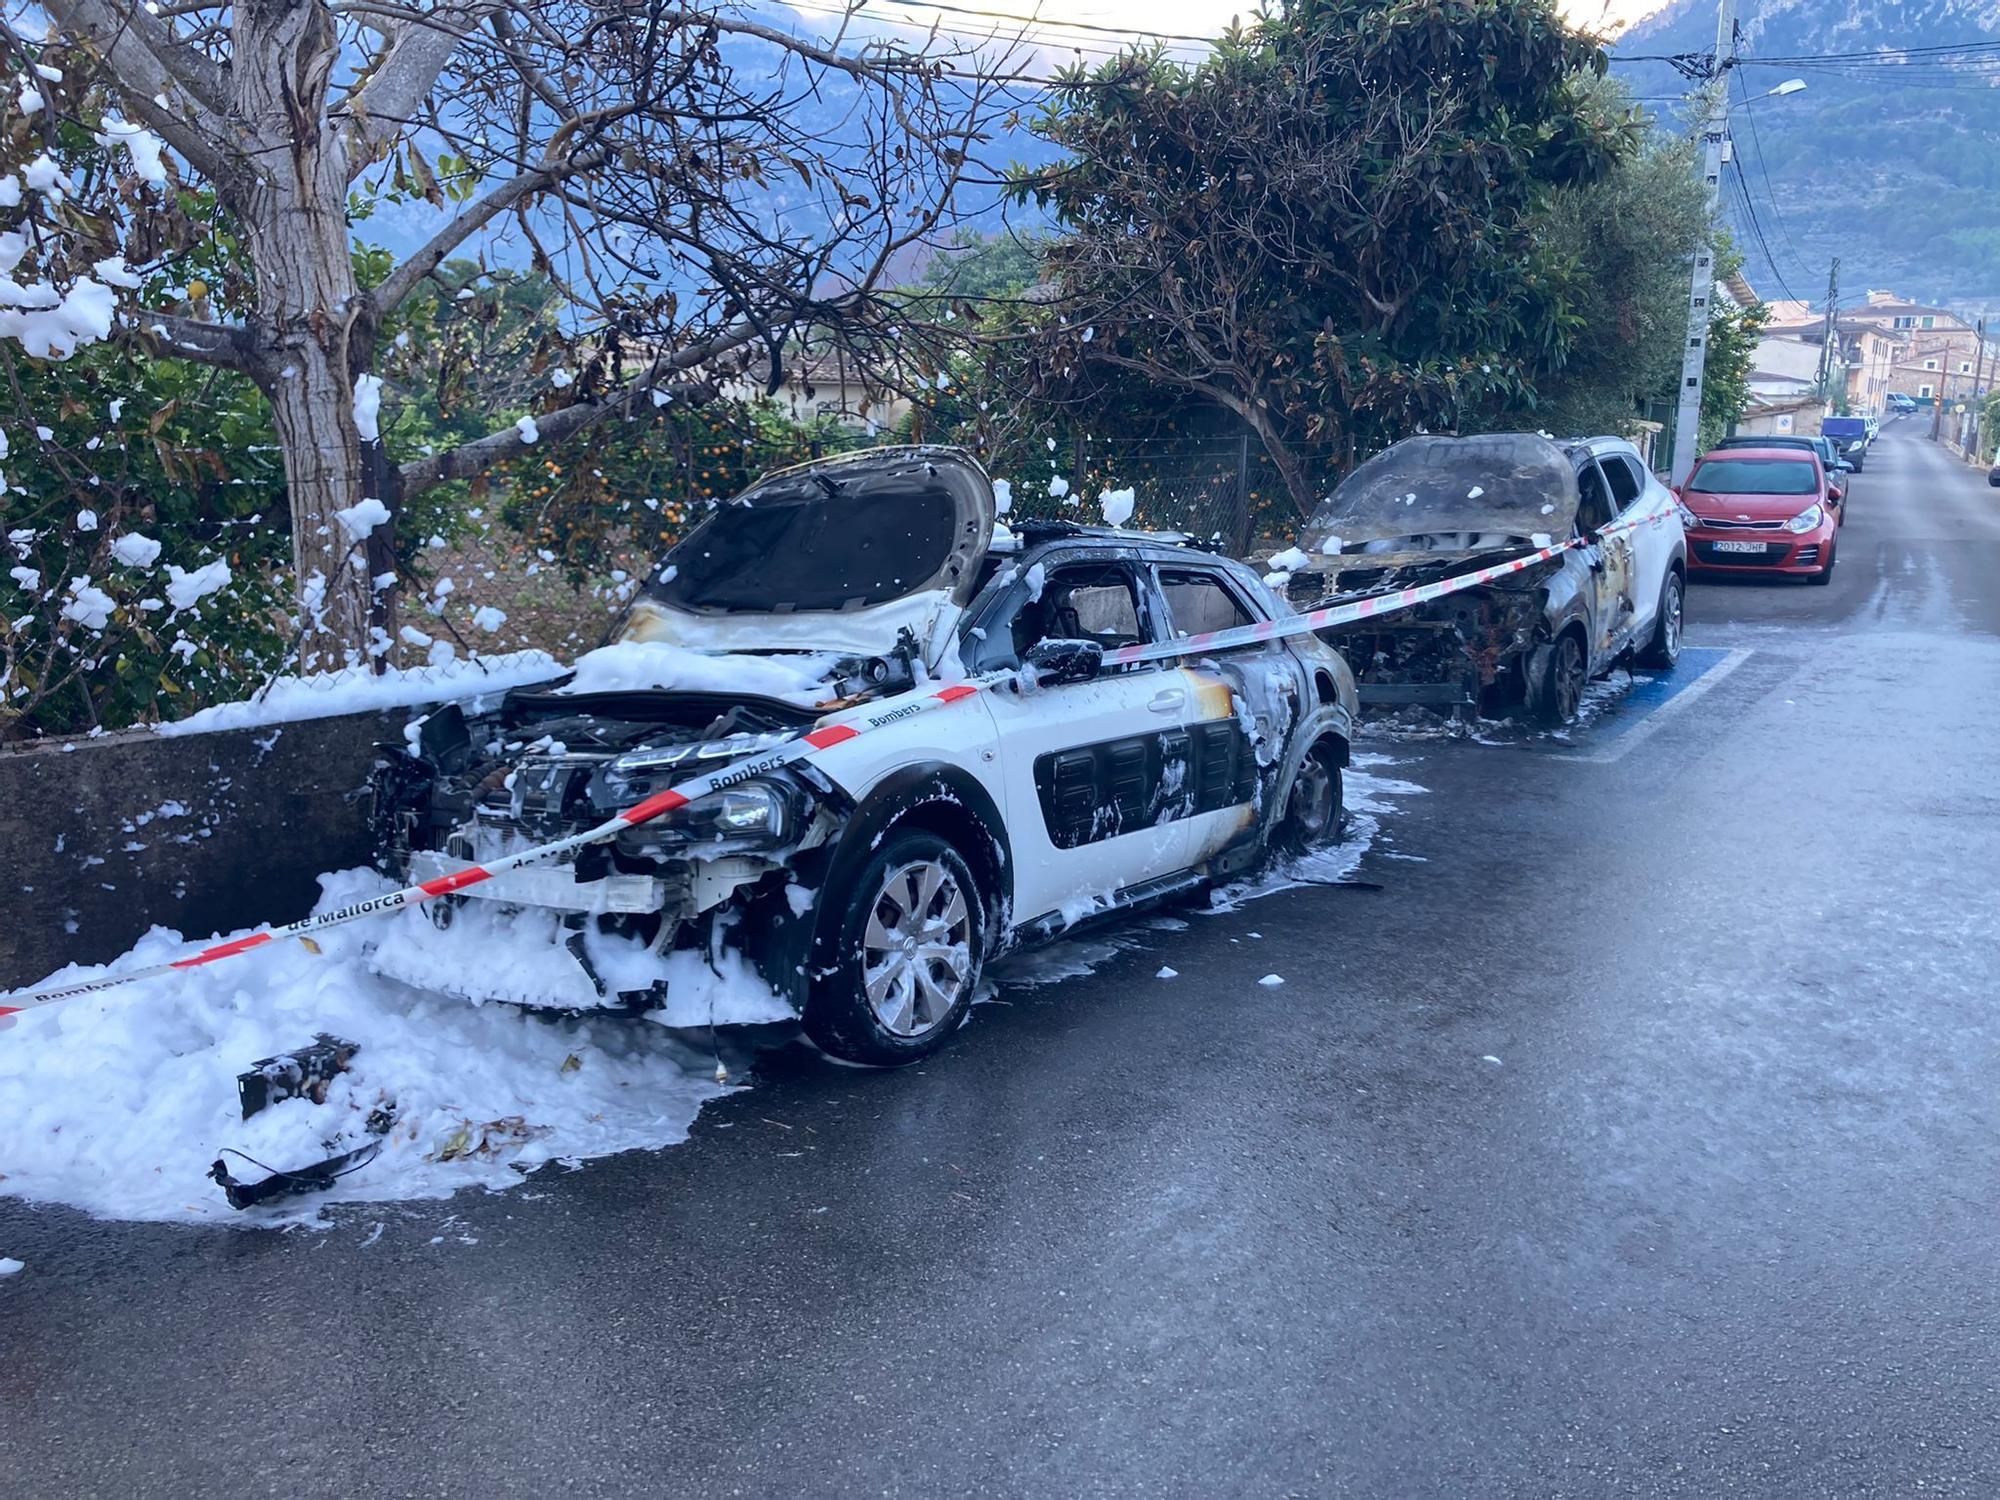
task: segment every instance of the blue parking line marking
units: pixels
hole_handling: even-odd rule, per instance
[[[1735,670],[1751,653],[1747,648],[1684,647],[1675,672],[1655,675],[1634,685],[1603,718],[1588,728],[1589,749],[1576,753],[1556,755],[1556,759],[1604,764],[1616,761],[1646,739],[1690,703],[1704,695]]]

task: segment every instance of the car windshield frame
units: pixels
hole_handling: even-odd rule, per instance
[[[1498,534],[1526,539],[1540,533],[1568,536],[1573,528],[1580,500],[1575,460],[1552,440],[1528,433],[1498,433],[1469,436],[1420,436],[1402,440],[1359,465],[1315,509],[1302,533],[1308,550],[1322,550],[1326,537],[1339,537],[1343,544],[1445,534]]]
[[[1819,472],[1808,450],[1791,450],[1809,455],[1803,460],[1786,457],[1703,458],[1687,481],[1688,492],[1696,494],[1741,496],[1748,495],[1787,498],[1817,497],[1820,490]],[[1805,478],[1805,487],[1775,489],[1734,482],[1711,487],[1700,482],[1710,470],[1729,470],[1724,479],[1747,481],[1755,476],[1749,470],[1799,471]]]
[[[666,555],[641,592],[644,600],[693,616],[847,614],[876,608],[919,594],[942,590],[962,604],[977,584],[978,563],[990,544],[994,505],[991,482],[975,460],[956,450],[917,447],[866,451],[785,469],[761,479],[738,497],[719,503]]]

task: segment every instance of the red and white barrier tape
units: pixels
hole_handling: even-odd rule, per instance
[[[413,885],[203,948],[176,960],[54,988],[5,996],[0,1017],[136,981],[200,967],[292,937],[303,937],[372,916],[392,912],[468,888],[509,870],[551,859],[676,812],[698,798],[799,761],[872,730],[972,696],[997,678],[946,686],[912,701],[816,728],[789,744],[730,763],[660,792],[588,830]]]
[[[506,871],[554,858],[678,811],[696,799],[797,762],[870,731],[960,701],[1015,675],[1008,671],[950,685],[902,703],[815,728],[789,744],[733,762],[654,795],[589,830],[394,891],[202,948],[180,959],[50,989],[0,996],[0,1018],[55,1002],[205,965],[293,937],[301,937],[461,891]],[[1503,577],[1588,543],[1579,537],[1512,560],[1436,582],[1254,625],[1110,651],[1103,658],[1107,667],[1178,658],[1319,631],[1410,607]],[[1630,522],[1599,534],[1635,528]]]

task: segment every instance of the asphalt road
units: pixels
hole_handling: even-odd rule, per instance
[[[1403,799],[1359,874],[1385,890],[1295,889],[1175,932],[1145,930],[1087,978],[1008,993],[929,1066],[891,1075],[776,1054],[753,1087],[707,1110],[686,1146],[540,1175],[522,1192],[343,1214],[333,1231],[268,1234],[111,1225],[0,1202],[0,1244],[31,1270],[0,1285],[0,1491],[10,1494],[1160,1493],[1990,1495],[2000,1489],[2000,1182],[1995,1000],[2000,988],[2000,494],[1899,423],[1858,478],[1833,586],[1701,585],[1691,595],[1691,642],[1748,652],[1641,736],[1618,704],[1570,741],[1374,743],[1428,792]]]

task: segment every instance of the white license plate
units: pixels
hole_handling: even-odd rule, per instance
[[[1715,552],[1763,555],[1766,545],[1759,541],[1737,540],[1719,540],[1712,544]]]

